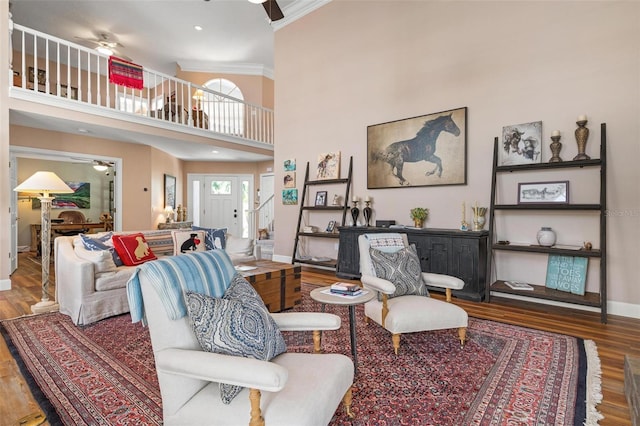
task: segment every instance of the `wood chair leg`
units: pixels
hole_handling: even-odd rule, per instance
[[[383,328],[385,325],[386,318],[389,312],[388,303],[388,295],[384,294],[382,296],[382,303],[381,324]]]
[[[452,290],[450,288],[446,288],[445,291],[446,298],[446,302],[451,302],[452,300]]]
[[[313,330],[314,354],[315,353],[321,353],[321,331],[319,330]]]
[[[461,346],[463,346],[465,345],[466,337],[466,327],[460,327],[458,330],[458,334],[460,342],[461,342]]]
[[[396,355],[398,355],[400,346],[400,338],[401,334],[392,334],[392,339],[394,351]]]
[[[249,426],[264,426],[265,424],[264,418],[263,418],[261,413],[260,404],[261,394],[259,390],[251,388],[250,390],[249,397],[251,405],[250,418]]]
[[[343,398],[343,403],[345,407],[345,410],[349,418],[355,418],[355,414],[351,411],[352,399],[352,387],[350,387],[345,394]]]

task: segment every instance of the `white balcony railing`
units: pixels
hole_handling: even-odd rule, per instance
[[[46,96],[52,96],[146,117],[152,120],[161,120],[182,126],[197,127],[219,135],[231,136],[272,145],[274,116],[273,110],[248,103],[193,83],[143,68],[143,89],[134,89],[111,83],[109,77],[109,57],[89,48],[79,45],[15,24],[11,39],[13,54],[12,68],[14,74],[13,85]]]

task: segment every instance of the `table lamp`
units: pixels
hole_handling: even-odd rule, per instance
[[[48,290],[49,282],[50,256],[50,244],[51,222],[50,214],[52,201],[55,197],[51,196],[51,193],[72,193],[74,192],[62,179],[52,172],[42,171],[38,171],[15,188],[13,191],[29,193],[38,193],[42,195],[37,198],[41,201],[41,255],[42,277],[42,300],[31,307],[33,314],[58,311],[59,307],[55,301],[49,300]]]

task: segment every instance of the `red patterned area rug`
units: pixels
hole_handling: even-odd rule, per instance
[[[362,306],[357,306],[358,372],[355,381],[352,408],[356,415],[354,420],[348,419],[340,406],[330,425],[597,425],[600,415],[594,406],[601,401],[599,360],[594,343],[571,337],[483,320],[470,318],[466,346],[461,348],[453,330],[403,335],[399,356],[394,356],[390,335],[374,323],[364,324]],[[131,324],[128,314],[112,318],[84,328],[75,327],[65,315],[55,313],[2,321],[2,333],[28,381],[33,381],[33,394],[44,396],[40,405],[53,407],[48,416],[51,424],[138,424],[153,425],[162,423],[161,402],[148,332],[138,324]],[[347,307],[327,306],[326,311],[341,315],[343,323],[341,330],[323,333],[323,350],[350,355]],[[289,351],[311,352],[313,343],[309,333],[285,333]],[[318,311],[321,307],[307,296],[312,286],[303,284],[303,302],[296,310]]]

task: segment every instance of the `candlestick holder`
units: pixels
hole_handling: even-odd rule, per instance
[[[472,207],[473,213],[474,213],[473,224],[473,230],[475,231],[479,231],[483,229],[486,221],[485,216],[487,209],[486,207]]]
[[[353,206],[350,211],[353,221],[353,226],[357,226],[357,220],[359,216],[360,211],[358,207],[358,201],[354,200],[353,202]]]
[[[562,144],[560,141],[561,136],[559,135],[554,135],[556,136],[551,136],[552,141],[553,141],[550,145],[551,153],[552,151],[552,156],[548,163],[560,162],[564,161],[560,158],[559,154],[562,148]]]
[[[372,210],[370,206],[370,202],[369,200],[365,200],[365,206],[363,209],[363,214],[366,224],[367,227],[371,226],[370,225],[370,221],[372,214]]]
[[[591,157],[585,154],[586,148],[587,140],[589,136],[589,130],[586,126],[587,120],[580,120],[575,123],[579,126],[575,131],[575,136],[578,148],[578,154],[572,160],[589,160]]]

